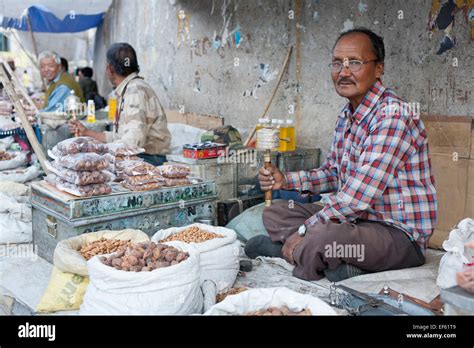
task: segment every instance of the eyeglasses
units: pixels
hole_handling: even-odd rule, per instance
[[[345,59],[344,62],[338,61],[333,62],[328,65],[331,69],[332,73],[340,73],[343,68],[343,67],[347,67],[351,72],[356,72],[360,71],[363,65],[366,64],[373,62],[377,62],[378,60],[377,59],[366,61],[353,60],[349,60]]]

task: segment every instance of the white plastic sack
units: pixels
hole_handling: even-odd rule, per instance
[[[5,151],[10,148],[11,145],[13,144],[14,140],[13,136],[11,136],[1,139],[0,140],[0,151]]]
[[[11,154],[15,156],[15,157],[10,160],[0,161],[0,170],[14,169],[22,166],[26,165],[27,161],[26,153],[22,152],[8,152]]]
[[[443,241],[443,248],[448,252],[441,258],[436,285],[442,288],[449,288],[457,285],[456,280],[456,273],[463,270],[463,265],[472,262],[472,254],[471,249],[465,248],[465,244],[474,240],[474,220],[470,218],[466,218],[459,223],[457,227],[450,232],[448,240]]]
[[[38,177],[41,172],[39,168],[35,166],[31,166],[23,169],[15,169],[0,171],[0,181],[7,181],[19,183],[24,183],[32,180]]]
[[[235,295],[228,296],[221,302],[210,308],[204,315],[240,315],[266,309],[270,307],[280,307],[287,306],[291,311],[298,312],[307,308],[311,311],[312,315],[336,315],[336,313],[330,306],[320,299],[312,295],[302,294],[283,287],[277,288],[262,288],[250,289]]]
[[[216,285],[219,292],[232,286],[236,279],[239,269],[239,257],[240,243],[236,238],[236,232],[227,228],[197,223],[183,227],[175,227],[159,231],[150,239],[157,244],[162,240],[187,228],[194,226],[206,231],[218,234],[224,235],[224,238],[217,238],[201,243],[190,243],[199,251],[201,261],[200,265],[202,270],[201,277],[201,283],[207,280],[212,280]]]
[[[180,250],[189,252],[189,258],[176,265],[158,269],[148,272],[125,272],[103,264],[97,256],[88,261],[88,266],[90,281],[79,314],[84,315],[181,315],[201,313],[203,304],[203,298],[199,282],[200,277],[199,252],[193,247],[184,243],[172,242],[168,244]]]
[[[83,246],[102,238],[108,239],[129,240],[134,243],[145,242],[149,241],[149,238],[147,234],[139,230],[128,229],[117,231],[111,231],[107,230],[96,232],[87,233],[61,241],[57,245],[54,252],[53,263],[59,270],[84,276],[88,276],[87,261],[82,256],[79,251]]]
[[[25,185],[20,183],[10,182],[0,182],[0,192],[5,194],[8,196],[12,197],[25,196],[29,196],[29,190],[28,186]]]
[[[188,144],[194,143],[201,142],[201,136],[205,131],[205,130],[188,125],[184,124],[174,123],[168,123],[168,128],[172,136],[171,139],[169,155],[182,155],[183,151],[183,145]]]
[[[32,222],[31,208],[30,204],[19,202],[16,198],[0,192],[0,244],[13,243],[26,243],[32,241]],[[22,198],[20,195],[18,199]]]

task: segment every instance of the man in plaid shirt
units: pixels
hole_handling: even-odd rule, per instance
[[[278,202],[264,210],[263,220],[270,237],[260,236],[247,241],[246,252],[251,257],[262,255],[283,257],[295,266],[293,273],[296,277],[315,281],[325,275],[333,282],[364,273],[419,266],[425,262],[424,253],[436,222],[437,207],[436,194],[429,156],[427,134],[418,114],[392,91],[384,87],[381,80],[384,70],[384,59],[385,53],[383,39],[368,29],[356,29],[343,33],[336,42],[330,66],[333,80],[337,93],[349,100],[338,117],[331,150],[322,167],[308,171],[282,173],[275,167],[260,170],[259,180],[263,191],[281,189],[298,191],[302,193],[332,193],[324,206],[283,202]]]

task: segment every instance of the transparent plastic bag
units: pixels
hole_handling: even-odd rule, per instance
[[[66,155],[82,153],[91,153],[104,154],[108,152],[108,146],[90,137],[75,137],[77,138],[72,138],[62,141],[56,145],[57,150],[62,154],[60,155]]]
[[[95,184],[100,184],[107,183],[111,181],[115,180],[115,176],[111,173],[107,171],[77,171],[66,168],[60,166],[55,162],[51,163],[49,162],[45,162],[46,167],[55,174],[61,179],[70,183],[81,186]]]
[[[142,175],[157,175],[159,176],[160,174],[157,169],[157,167],[153,166],[153,165],[143,161],[122,161],[124,162],[120,162],[120,165],[116,168],[119,170],[123,170],[124,173],[129,176]]]
[[[470,259],[468,258],[469,263],[464,266],[464,270],[456,273],[456,281],[459,286],[469,292],[474,294],[474,256],[472,256],[474,253],[474,240],[465,244],[465,249],[469,249],[468,250],[471,257]],[[468,252],[465,253],[468,254]]]
[[[47,182],[55,187],[59,190],[77,196],[82,197],[86,197],[102,195],[108,194],[112,192],[112,190],[110,186],[106,184],[96,184],[81,186],[69,183],[61,179],[56,175],[51,173],[46,176],[45,179]]]
[[[473,294],[474,294],[474,266],[470,266],[461,272],[457,272],[456,275],[456,281],[459,286],[460,287]]]
[[[109,164],[105,157],[100,155],[96,153],[80,153],[78,154],[66,155],[56,160],[58,165],[71,169],[80,171],[84,170],[88,171],[99,170],[103,170],[108,168]]]
[[[141,162],[145,161],[143,159],[139,157],[134,155],[118,156],[110,155],[112,154],[108,153],[104,155],[110,164],[114,166],[120,164],[121,162],[128,161],[134,161]]]
[[[167,186],[179,186],[190,185],[191,183],[191,181],[187,178],[175,178],[177,179],[164,178],[164,185]]]
[[[184,165],[176,164],[168,164],[157,167],[159,174],[166,178],[173,179],[185,178],[191,174],[191,171],[189,167]]]
[[[163,186],[165,182],[164,178],[160,176],[152,174],[146,174],[142,175],[137,175],[131,176],[125,175],[123,176],[123,180],[127,182],[127,184],[133,185],[135,186],[142,185],[150,183],[159,183]]]
[[[146,191],[151,190],[158,189],[162,187],[162,183],[157,182],[153,183],[149,183],[141,185],[135,185],[131,184],[126,181],[123,181],[121,184],[126,188],[133,191]]]
[[[109,154],[110,154],[117,157],[121,157],[132,156],[146,152],[145,151],[145,149],[135,146],[129,146],[124,144],[116,143],[111,143],[109,144],[108,145],[108,150]]]

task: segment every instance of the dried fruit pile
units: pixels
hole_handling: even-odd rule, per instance
[[[134,272],[139,272],[152,271],[161,268],[176,265],[185,260],[189,257],[189,253],[180,251],[174,247],[162,244],[156,244],[153,242],[145,242],[147,243],[129,244],[114,254],[108,257],[103,256],[100,258],[101,262],[108,266],[114,267],[118,270]]]
[[[122,247],[127,245],[131,241],[127,240],[119,240],[113,239],[111,240],[109,239],[102,238],[83,246],[80,250],[81,255],[87,260],[88,260],[97,255],[109,254],[117,251]]]
[[[224,235],[214,233],[203,230],[196,226],[192,226],[187,228],[180,232],[170,236],[164,239],[159,242],[180,241],[190,243],[201,243],[212,239],[219,238],[224,238]]]
[[[307,308],[299,312],[294,312],[290,310],[287,306],[284,306],[280,308],[275,307],[271,307],[266,309],[253,312],[250,312],[243,315],[252,316],[308,316],[312,315],[311,311]]]

